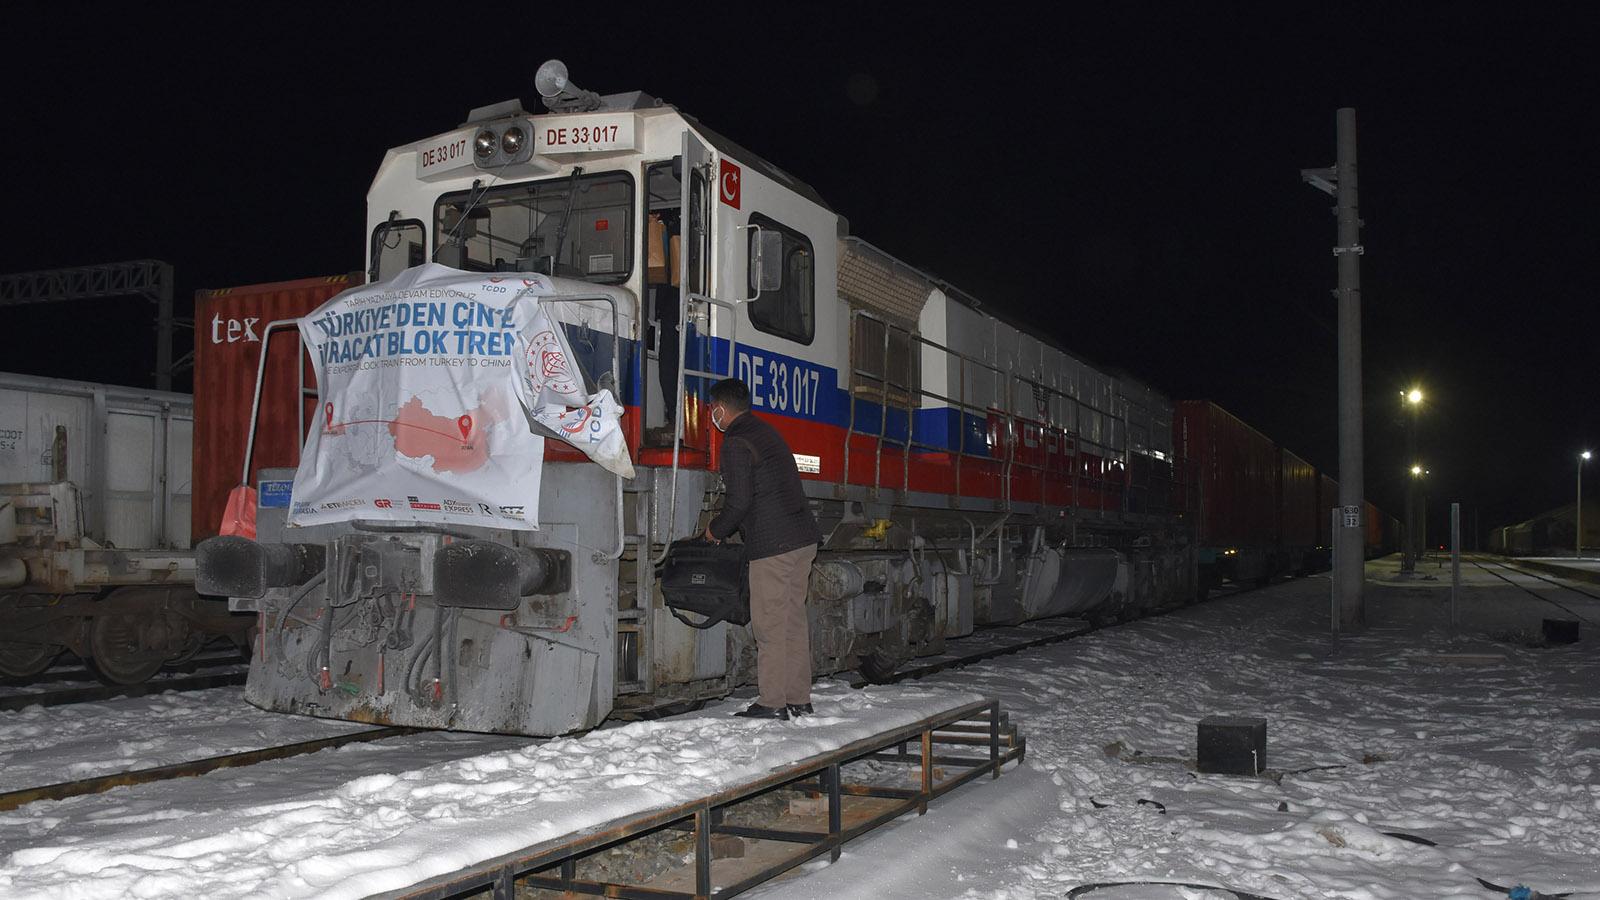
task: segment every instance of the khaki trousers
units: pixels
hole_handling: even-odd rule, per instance
[[[760,705],[770,708],[809,703],[812,669],[806,602],[810,569],[817,552],[816,545],[808,545],[778,555],[751,561],[749,567],[752,630],[758,646],[757,669]]]

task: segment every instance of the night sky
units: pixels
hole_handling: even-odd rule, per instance
[[[515,96],[536,110],[533,72],[544,58],[563,58],[577,84],[603,93],[639,89],[664,98],[814,186],[868,240],[1030,323],[1084,359],[1138,376],[1176,398],[1211,398],[1328,471],[1337,466],[1333,199],[1301,183],[1297,170],[1333,164],[1335,108],[1355,106],[1359,122],[1368,498],[1399,515],[1407,466],[1397,392],[1416,381],[1428,392],[1421,442],[1433,512],[1458,499],[1489,528],[1571,501],[1578,449],[1600,446],[1595,165],[1600,159],[1596,13],[1471,13],[1461,4],[1433,11],[1323,4],[1250,15],[1126,5],[1117,14],[1069,3],[1063,13],[910,14],[793,6],[751,18],[700,5],[655,3],[603,16],[582,4],[375,6],[200,25],[219,5],[173,13],[53,4],[45,10],[7,9],[0,178],[9,212],[0,247],[0,273],[151,257],[175,264],[182,309],[197,289],[347,272],[362,267],[364,193],[385,149],[457,127],[471,108]],[[153,308],[131,299],[0,311],[15,349],[7,371],[153,386]]]

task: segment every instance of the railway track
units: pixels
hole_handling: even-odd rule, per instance
[[[144,696],[172,691],[190,691],[245,684],[247,672],[239,671],[195,675],[171,678],[157,679],[134,685],[96,685],[32,693],[19,693],[0,696],[0,710],[16,710],[34,706],[52,706]]]
[[[268,761],[288,758],[354,743],[370,742],[418,732],[423,729],[388,727],[285,745],[221,755],[198,760],[107,775],[0,793],[0,811],[9,811],[40,800],[59,800],[107,791],[117,787],[137,785],[201,775],[221,769],[248,766]]]
[[[1058,628],[1051,629],[1052,633],[1026,637],[1019,641],[956,656],[940,656],[921,664],[898,670],[889,678],[871,682],[857,672],[850,682],[853,687],[863,687],[870,683],[888,684],[917,679],[940,672],[963,667],[1010,654],[1071,639],[1098,630],[1086,620],[1054,620]],[[1052,620],[1039,620],[1038,625],[1049,625]],[[1046,630],[1036,626],[1033,630]],[[1026,626],[1012,626],[1021,629]]]
[[[896,671],[892,677],[876,683],[896,683],[970,665],[1034,648],[1068,640],[1101,630],[1117,627],[1127,622],[1119,622],[1095,625],[1086,620],[1069,617],[1037,620],[1020,626],[1001,626],[1023,630],[1041,630],[1041,626],[1057,625],[1059,629],[1056,633],[1026,637],[1018,642],[983,649],[953,657],[943,656],[933,658],[925,663]],[[1266,587],[1243,587],[1230,584],[1214,590],[1206,600],[1223,599]],[[857,677],[850,682],[853,687],[861,687],[869,683],[856,672]],[[1153,615],[1165,615],[1193,604],[1161,610]]]
[[[1575,618],[1596,626],[1600,626],[1600,622],[1575,610],[1563,603],[1535,589],[1527,583],[1516,581],[1486,564],[1482,557],[1474,556],[1468,558],[1475,566],[1538,599],[1562,610]],[[1519,575],[1549,584],[1561,590],[1580,595],[1586,599],[1600,601],[1600,595],[1561,582],[1555,579],[1519,568],[1500,560],[1490,559],[1488,562]]]
[[[55,666],[32,677],[0,679],[0,711],[21,709],[32,706],[53,706],[139,696],[170,691],[188,691],[243,684],[245,671],[221,671],[248,664],[248,656],[229,647],[226,651],[214,650],[162,671],[148,681],[130,685],[103,683],[91,664],[80,662]],[[48,685],[62,685],[56,688],[44,688]]]
[[[191,761],[0,793],[0,811],[8,811],[36,801],[64,799],[107,791],[117,787],[138,785],[201,775],[221,769],[243,767],[355,743],[376,741],[426,731],[418,728],[384,727],[345,735],[235,753]],[[878,683],[896,683],[1075,638],[1116,624],[1095,626],[1082,619],[1062,618],[1007,627],[1020,633],[1017,640],[979,648],[969,653],[939,656],[923,664],[899,670],[890,678]],[[173,685],[182,678],[130,687],[134,693],[110,694],[106,696],[130,696],[176,689]],[[198,677],[212,681],[207,686],[244,683],[245,673],[230,674]],[[36,694],[0,699],[0,709],[17,708],[6,704],[12,700],[25,699],[30,706],[46,695]],[[859,677],[850,683],[859,688],[868,683]],[[1218,595],[1231,596],[1245,591],[1240,590]],[[84,689],[84,695],[97,689]]]
[[[0,677],[0,691],[56,683],[79,683],[98,680],[99,676],[90,664],[80,661],[75,661],[69,664],[58,664],[32,677]],[[211,652],[196,656],[182,663],[165,668],[156,676],[180,674],[188,675],[197,673],[201,670],[248,663],[248,656],[231,648],[225,652]]]

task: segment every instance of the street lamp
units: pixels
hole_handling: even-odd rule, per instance
[[[1591,458],[1591,451],[1585,450],[1580,453],[1577,471],[1577,502],[1575,508],[1575,557],[1582,558],[1582,473],[1584,463]]]
[[[1407,483],[1404,540],[1402,564],[1402,573],[1413,573],[1420,546],[1415,535],[1417,523],[1414,483]],[[1418,418],[1425,393],[1415,385],[1412,389],[1399,391],[1402,404],[1409,409],[1410,415],[1407,425],[1407,453],[1410,458],[1415,459],[1418,451],[1417,444]],[[1414,465],[1412,474],[1419,477],[1422,473],[1419,468]]]

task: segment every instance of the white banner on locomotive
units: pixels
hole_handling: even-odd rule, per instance
[[[390,281],[358,287],[334,297],[300,322],[301,337],[310,352],[319,390],[316,420],[308,433],[294,485],[289,524],[301,526],[358,520],[414,522],[535,530],[545,438],[531,427],[534,421],[623,478],[634,474],[620,427],[621,407],[607,389],[589,394],[559,323],[540,299],[556,292],[551,280],[540,276],[492,276],[428,264],[406,270]]]

